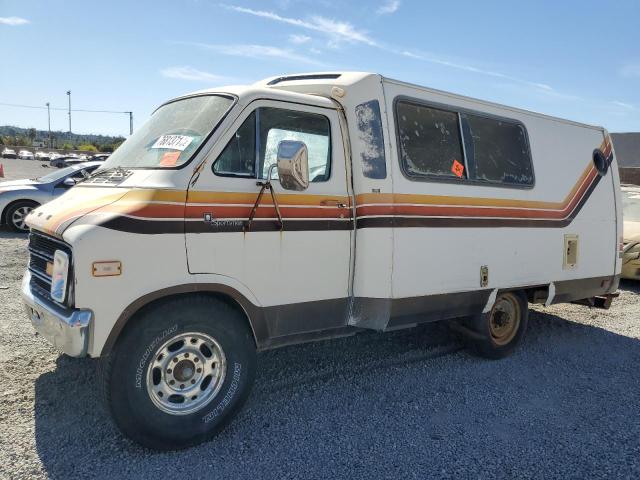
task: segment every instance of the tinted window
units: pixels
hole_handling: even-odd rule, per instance
[[[287,140],[303,141],[307,146],[309,162],[309,179],[313,182],[326,181],[330,176],[330,124],[328,119],[321,115],[285,109],[267,108],[259,108],[252,113],[241,126],[214,163],[213,170],[216,174],[265,178],[270,165],[275,164],[277,157],[277,148],[280,141]]]
[[[531,159],[525,130],[521,124],[469,114],[462,114],[461,116],[464,127],[465,146],[469,165],[469,178],[489,182],[523,185],[532,185],[534,180]]]
[[[427,176],[438,176],[454,178],[464,177],[464,171],[458,171],[458,175],[452,170],[457,166],[463,167],[464,161],[459,128],[458,113],[450,112],[402,101],[397,103],[396,107],[401,161],[402,168],[407,175],[416,177]]]
[[[362,166],[364,176],[368,178],[377,179],[386,179],[386,162],[384,148],[383,131],[379,104],[377,100],[373,100],[359,105],[355,109],[355,114],[357,119],[358,131],[358,135],[360,142]]]

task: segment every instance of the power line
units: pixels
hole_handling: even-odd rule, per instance
[[[125,114],[130,114],[130,111],[121,111],[101,110],[79,109],[71,109],[71,111],[76,112],[102,113]],[[0,102],[0,106],[5,106],[22,108],[41,109],[47,109],[47,106],[39,106],[27,105],[19,104],[5,103]],[[68,111],[68,108],[54,107],[50,107],[51,110]]]

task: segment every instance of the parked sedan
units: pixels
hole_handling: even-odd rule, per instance
[[[82,164],[78,164],[61,169],[35,179],[0,182],[0,224],[6,224],[16,232],[28,232],[28,228],[25,223],[26,216],[35,208],[62,194],[78,182],[83,180],[88,174],[100,166],[103,162],[87,162]]]
[[[18,154],[18,158],[20,159],[24,159],[33,160],[34,158],[34,154],[31,152],[27,150],[21,150]]]
[[[6,158],[15,159],[17,158],[17,155],[14,149],[4,148],[2,152],[2,158]]]
[[[621,187],[623,207],[623,256],[621,277],[629,279],[640,279],[640,187],[626,185]]]

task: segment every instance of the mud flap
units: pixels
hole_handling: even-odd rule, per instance
[[[386,329],[390,319],[391,313],[391,299],[377,298],[353,298],[350,303],[348,325],[360,328],[371,329],[381,331]]]

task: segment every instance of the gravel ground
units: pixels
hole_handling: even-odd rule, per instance
[[[348,338],[280,349],[260,354],[256,386],[243,411],[222,434],[209,443],[182,452],[161,454],[147,451],[120,437],[102,407],[95,389],[96,360],[62,357],[41,338],[36,337],[23,311],[18,291],[26,259],[26,237],[0,230],[0,478],[418,478],[441,477],[472,478],[638,478],[640,474],[640,334],[640,285],[623,282],[620,296],[608,312],[575,305],[533,308],[526,340],[514,356],[498,362],[474,358],[439,324],[385,334],[368,333]]]

